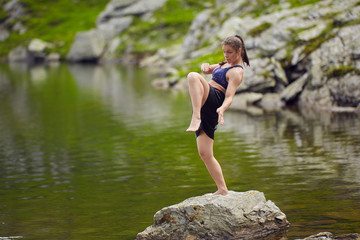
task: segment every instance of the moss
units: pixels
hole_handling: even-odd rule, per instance
[[[274,7],[274,6],[279,4],[279,0],[268,1],[264,0],[257,0],[257,1],[252,3],[254,7],[251,13],[254,17],[258,17],[264,14],[270,13],[269,12],[269,10]]]
[[[334,67],[330,68],[327,72],[326,74],[327,78],[338,77],[344,76],[345,75],[350,72],[354,72],[358,75],[360,74],[360,70],[353,66],[344,65],[340,65],[342,66]]]
[[[94,0],[80,1],[58,0],[56,1],[40,0],[35,1],[31,0],[20,0],[20,3],[24,5],[27,15],[22,18],[21,21],[28,30],[23,34],[11,33],[9,38],[1,43],[0,52],[0,57],[6,57],[9,51],[10,50],[20,45],[26,45],[32,38],[38,38],[52,43],[57,47],[53,50],[60,53],[63,58],[69,50],[73,40],[77,32],[87,30],[94,28],[96,19],[100,12],[105,8],[107,1],[100,1]]]
[[[317,26],[318,25],[314,24],[307,27],[299,28],[288,28],[287,30],[291,32],[293,36],[293,39],[298,39],[298,35],[299,33],[313,28]],[[293,43],[297,41],[295,40],[294,40]]]
[[[320,0],[289,0],[287,1],[291,4],[290,5],[292,8],[299,7],[306,5],[313,4],[317,4],[315,3],[322,1]]]
[[[272,24],[268,22],[265,22],[263,23],[249,31],[248,34],[249,35],[253,37],[258,36],[263,32],[268,29],[272,26]]]
[[[306,43],[304,52],[305,52],[306,55],[308,55],[315,50],[320,47],[323,43],[332,38],[337,34],[332,31],[333,29],[333,27],[331,23],[322,31],[322,32],[319,36],[307,42],[304,43]]]
[[[7,13],[2,9],[4,8],[0,8],[0,23],[2,23],[7,17]]]

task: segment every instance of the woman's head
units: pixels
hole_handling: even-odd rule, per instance
[[[240,54],[242,61],[246,63],[249,67],[250,65],[246,51],[245,45],[243,40],[240,36],[236,35],[234,36],[230,36],[223,40],[222,44],[224,52],[225,57],[228,55],[225,55],[231,53],[231,49],[235,51],[233,52],[236,54]]]

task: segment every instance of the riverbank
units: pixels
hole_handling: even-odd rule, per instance
[[[110,1],[100,13],[94,14],[95,27],[84,28],[90,25],[89,21],[79,26],[80,31],[69,27],[64,41],[56,33],[45,35],[40,31],[38,36],[27,35],[32,38],[11,50],[10,44],[4,53],[10,50],[8,57],[9,61],[60,61],[65,60],[71,62],[120,62],[124,64],[136,64],[145,68],[159,69],[153,85],[163,88],[186,89],[186,74],[190,71],[199,71],[200,62],[219,62],[223,59],[219,41],[229,35],[239,34],[244,36],[252,67],[246,69],[244,81],[238,89],[237,93],[252,93],[242,95],[247,105],[282,107],[288,105],[296,105],[323,110],[349,112],[360,112],[360,42],[352,40],[360,38],[359,12],[360,8],[358,1],[334,2],[326,0],[308,2],[304,3],[291,1],[267,5],[261,1],[256,1],[249,4],[242,0],[229,3],[225,1],[186,2],[180,3],[174,0],[154,1],[137,0],[133,2]],[[14,15],[15,10],[22,12],[26,19],[33,19],[31,14],[36,13],[34,17],[40,16],[36,7],[23,1],[11,0],[4,7],[9,10],[3,15],[2,29]],[[13,30],[28,33],[29,29],[43,27],[30,22],[27,28],[19,20]],[[45,18],[47,28],[60,29],[68,24]],[[13,41],[12,37],[20,36],[20,33],[9,33],[9,37],[2,43],[20,44],[20,41]],[[94,5],[94,11],[88,11],[87,15],[99,10],[101,5]],[[29,6],[33,8],[33,12],[29,11]]]

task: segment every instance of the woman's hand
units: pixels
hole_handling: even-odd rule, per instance
[[[201,71],[205,74],[212,74],[214,70],[218,65],[219,67],[219,64],[215,64],[211,65],[208,63],[205,63],[201,64]]]
[[[203,63],[201,66],[201,71],[206,74],[206,73],[210,72],[211,68],[210,69],[210,64],[208,63]]]
[[[224,117],[223,119],[224,109],[221,107],[216,110],[216,111],[218,114],[218,124],[219,122],[222,126],[224,123]]]

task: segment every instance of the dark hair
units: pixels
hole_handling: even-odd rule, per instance
[[[228,45],[232,47],[237,51],[240,49],[241,49],[241,55],[243,62],[245,62],[249,67],[250,65],[249,60],[247,55],[245,45],[243,39],[238,35],[234,35],[236,36],[231,36],[224,39],[222,43],[222,45]],[[227,62],[225,61],[218,64],[223,65]]]

